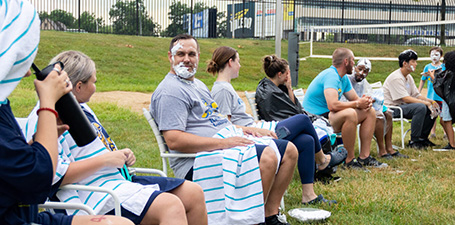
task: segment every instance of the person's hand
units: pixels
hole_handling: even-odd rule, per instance
[[[254,143],[253,141],[246,138],[240,137],[229,137],[231,138],[221,139],[222,147],[222,149],[226,149],[238,146],[247,146]]]
[[[105,164],[106,167],[118,168],[122,168],[125,164],[128,166],[130,166],[134,164],[136,160],[134,154],[131,150],[126,148],[126,149],[119,150],[110,152],[103,155],[104,156]]]
[[[43,81],[35,80],[34,83],[38,96],[42,105],[54,105],[63,95],[68,93],[72,90],[72,86],[67,74],[65,71],[61,71],[60,65],[56,64],[53,71],[50,73],[48,75]]]
[[[65,131],[69,130],[69,125],[65,124],[64,125],[60,118],[58,118],[57,121],[57,125],[58,137],[60,137]]]
[[[430,76],[432,81],[435,79],[434,72],[435,74],[435,70],[430,70],[427,72],[427,76]]]
[[[265,129],[250,127],[244,127],[243,130],[245,135],[251,135],[255,137],[269,136],[274,138],[277,139],[278,139],[275,132]]]
[[[439,104],[435,101],[432,101],[432,105],[435,109],[438,108],[439,108]]]
[[[356,108],[360,109],[364,109],[367,110],[372,107],[373,99],[369,96],[364,95],[356,101],[359,103],[357,103],[358,107]]]
[[[290,71],[288,71],[286,75],[287,75],[286,77],[287,79],[285,84],[288,90],[292,90],[292,80]]]

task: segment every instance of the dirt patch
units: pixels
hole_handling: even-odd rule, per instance
[[[152,93],[131,92],[123,91],[113,91],[109,92],[96,92],[91,98],[90,102],[98,103],[105,102],[114,103],[119,107],[126,108],[130,110],[139,114],[142,114],[142,108],[148,109],[149,107]],[[251,110],[249,106],[244,92],[237,91],[238,94],[246,104],[246,112],[251,114]]]
[[[130,110],[139,114],[142,114],[142,108],[149,109],[150,101],[152,93],[133,92],[119,91],[113,91],[111,92],[96,92],[92,97],[90,101],[98,103],[103,102],[115,103],[119,107],[126,108]],[[246,112],[251,115],[251,110],[245,95],[244,91],[237,91],[237,93],[242,99],[246,105]],[[422,91],[422,95],[426,96],[427,91],[425,87]]]

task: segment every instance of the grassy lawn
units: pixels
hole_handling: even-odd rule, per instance
[[[336,206],[321,205],[317,207],[331,211],[332,215],[326,222],[330,224],[455,224],[455,188],[451,185],[455,178],[455,152],[434,152],[430,150],[419,151],[407,148],[400,151],[411,158],[388,161],[389,167],[385,169],[371,169],[371,173],[339,169],[336,175],[342,177],[341,181],[326,185],[319,183],[314,184],[316,193],[339,202]],[[38,55],[35,61],[39,67],[43,67],[58,53],[64,50],[79,50],[90,56],[97,63],[98,91],[111,91],[116,90],[146,92],[152,92],[169,70],[169,64],[167,60],[167,51],[170,39],[160,38],[95,34],[82,34],[42,31]],[[146,167],[161,168],[161,161],[156,143],[151,130],[143,116],[124,108],[120,108],[110,103],[94,103],[90,105],[120,148],[130,147],[135,153],[138,160],[136,167]],[[204,71],[211,52],[218,46],[227,45],[238,49],[241,59],[240,77],[232,82],[237,90],[253,91],[264,74],[261,70],[261,57],[274,52],[274,41],[270,40],[263,41],[248,39],[201,39],[199,41],[202,51],[198,77],[210,87],[215,79]],[[347,47],[353,50],[356,56],[368,56],[372,51],[377,56],[395,57],[410,46],[396,46],[364,44],[338,44],[316,43],[315,54],[331,54],[336,47]],[[33,78],[25,78],[10,97],[15,115],[19,117],[25,117],[35,104],[37,99],[33,86]],[[299,87],[306,88],[312,79],[320,72],[331,65],[331,61],[327,59],[310,59],[300,62]],[[387,75],[399,67],[397,62],[373,61],[372,70],[368,78],[369,82],[384,81]],[[300,207],[301,186],[297,171],[285,198],[287,210]],[[437,134],[438,138],[433,141],[439,145],[444,145],[448,142],[442,139],[443,134],[442,127],[438,125]],[[394,145],[401,145],[398,123],[394,128]],[[427,57],[429,47],[413,47],[421,56]],[[309,45],[300,45],[300,56],[309,55]],[[282,49],[283,57],[287,58],[287,42],[283,41]],[[425,64],[430,62],[420,62],[416,71],[422,71]],[[378,156],[374,142],[371,150],[373,157]],[[413,77],[418,83],[420,74],[416,72]],[[287,217],[292,224],[299,224],[294,219]],[[447,52],[455,48],[443,48]]]

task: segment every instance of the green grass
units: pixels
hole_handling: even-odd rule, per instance
[[[455,189],[452,184],[455,179],[455,154],[451,152],[418,151],[407,148],[401,151],[412,159],[406,159],[387,161],[389,168],[383,169],[371,169],[371,173],[339,169],[336,175],[342,177],[341,182],[325,185],[318,183],[314,184],[316,193],[339,202],[335,207],[321,205],[316,207],[331,211],[332,215],[326,222],[330,224],[455,224]],[[38,55],[35,61],[40,67],[44,67],[54,55],[64,50],[81,50],[97,62],[98,91],[122,90],[127,91],[152,92],[170,68],[166,54],[170,38],[160,38],[95,34],[83,34],[43,31]],[[110,103],[89,103],[115,141],[119,148],[131,148],[136,154],[138,167],[146,167],[161,168],[161,163],[156,142],[150,127],[143,116]],[[242,66],[239,78],[233,81],[234,87],[238,90],[254,91],[257,83],[264,75],[261,69],[261,57],[274,52],[274,41],[263,41],[247,39],[200,39],[202,53],[198,77],[210,87],[215,78],[203,71],[212,51],[220,45],[229,45],[239,50]],[[318,43],[315,54],[331,54],[336,47],[347,47],[353,50],[356,56],[369,56],[370,52],[389,57],[395,57],[402,51],[410,47],[400,46],[357,44],[336,44]],[[33,78],[25,78],[10,97],[15,115],[19,117],[26,117],[37,101],[33,85]],[[299,86],[305,88],[316,75],[332,63],[328,59],[308,59],[300,63]],[[372,71],[368,78],[370,82],[382,81],[394,70],[398,67],[397,62],[374,61]],[[302,207],[299,203],[301,198],[301,185],[296,171],[285,199],[287,209]],[[442,128],[438,124],[436,144],[445,145],[446,141],[442,139]],[[396,123],[394,129],[394,145],[400,145],[399,128]],[[428,47],[412,47],[422,56],[427,56]],[[301,45],[301,57],[309,54],[308,45]],[[287,53],[287,42],[283,41],[283,58]],[[427,62],[420,62],[416,71],[421,71]],[[372,156],[377,157],[376,147],[372,144]],[[292,224],[299,223],[288,217]],[[413,77],[418,82],[418,72]],[[445,47],[445,51],[454,50]],[[135,46],[130,48],[125,45]]]

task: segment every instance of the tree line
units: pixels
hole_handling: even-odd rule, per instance
[[[173,37],[178,34],[186,32],[183,29],[184,15],[191,13],[191,8],[186,4],[174,0],[170,6],[170,11],[167,16],[171,22],[163,31],[159,24],[154,22],[152,17],[148,15],[143,0],[133,0],[129,1],[118,1],[109,9],[109,19],[113,24],[107,25],[102,17],[97,18],[95,14],[86,11],[81,14],[80,18],[76,18],[70,13],[64,10],[59,9],[51,11],[51,13],[43,12],[39,13],[40,18],[43,22],[47,19],[65,25],[67,29],[81,29],[88,32],[113,33],[118,34]],[[227,25],[225,12],[217,12],[217,36],[222,37],[226,36]],[[210,7],[201,2],[194,3],[193,14],[200,12],[206,9],[216,9],[216,6]]]

